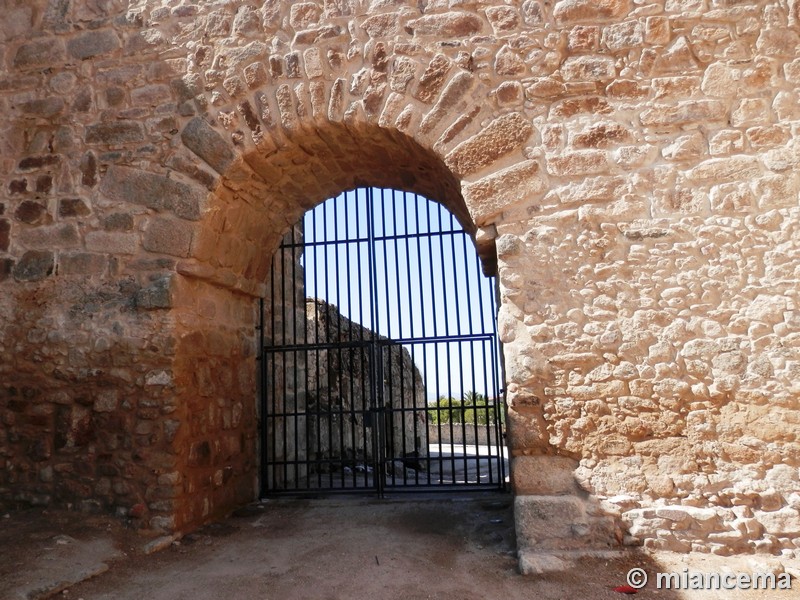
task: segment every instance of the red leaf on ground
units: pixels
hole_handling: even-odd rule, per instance
[[[631,586],[627,585],[620,585],[622,586],[615,587],[613,591],[626,594],[635,594],[639,591],[637,589]]]

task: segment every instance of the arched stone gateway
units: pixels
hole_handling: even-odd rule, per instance
[[[624,0],[538,2],[347,0],[297,2],[11,1],[0,26],[3,185],[0,201],[0,498],[3,505],[60,503],[113,510],[150,530],[186,530],[256,496],[255,299],[262,295],[271,252],[305,210],[345,189],[373,184],[418,192],[444,203],[475,235],[487,269],[498,269],[518,538],[524,567],[535,553],[578,551],[631,544],[685,551],[796,554],[800,545],[800,297],[799,175],[800,15],[795,1],[668,0],[644,4]]]

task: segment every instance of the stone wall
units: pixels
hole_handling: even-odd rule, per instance
[[[307,440],[314,459],[334,459],[352,462],[352,466],[373,464],[375,458],[371,444],[372,428],[380,426],[376,418],[383,418],[384,448],[388,460],[402,459],[404,455],[416,452],[416,456],[427,456],[428,449],[425,387],[420,373],[407,350],[401,346],[390,344],[387,338],[380,336],[342,316],[335,306],[319,300],[309,299],[306,308],[308,343],[313,344],[376,340],[380,341],[376,355],[382,365],[373,372],[371,368],[372,356],[369,348],[347,348],[340,350],[315,350],[308,353],[307,407],[309,414]],[[378,381],[376,407],[380,406],[390,412],[373,413],[371,423],[369,412],[373,407],[371,383],[375,375]],[[323,427],[329,419],[333,427],[319,429],[315,426],[317,417],[322,417]],[[328,472],[329,466],[321,463],[322,472]],[[411,408],[419,408],[419,412],[403,411]]]
[[[254,490],[254,298],[265,294],[270,255],[305,210],[343,190],[366,184],[411,190],[442,202],[475,234],[481,256],[497,255],[518,535],[522,555],[627,543],[686,550],[796,554],[800,543],[800,443],[799,225],[800,5],[792,0],[414,1],[399,0],[245,1],[226,2],[10,0],[0,27],[0,162],[3,174],[0,201],[0,496],[3,502],[94,503],[138,518],[144,528],[185,529],[230,508]],[[198,358],[218,379],[207,387],[194,371]],[[557,525],[541,528],[543,513]]]

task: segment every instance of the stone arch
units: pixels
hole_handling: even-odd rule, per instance
[[[471,160],[486,161],[470,157],[471,142],[454,143],[451,153],[443,157],[404,132],[371,123],[314,121],[313,125],[298,121],[296,128],[279,130],[280,140],[267,155],[257,146],[240,151],[206,120],[198,116],[188,123],[182,137],[188,148],[223,171],[206,201],[199,222],[191,224],[191,240],[176,268],[181,277],[172,280],[172,309],[178,323],[174,372],[183,422],[189,422],[206,412],[201,429],[187,428],[177,436],[178,454],[185,461],[180,470],[188,483],[187,489],[208,491],[183,498],[174,523],[177,528],[188,526],[252,497],[256,462],[255,357],[237,345],[237,340],[253,338],[253,299],[266,294],[266,279],[272,256],[286,231],[297,223],[307,210],[347,189],[366,186],[388,187],[420,193],[446,206],[470,233],[477,233],[476,221],[486,226],[491,212],[470,211],[462,195],[462,184],[454,171]],[[486,236],[476,245],[487,272],[496,268],[493,238]],[[229,411],[238,441],[215,420],[214,396],[219,401],[224,392],[222,412]],[[213,372],[243,372],[246,383],[237,394],[230,394],[230,382],[213,376]],[[165,244],[176,243],[174,216],[166,216],[163,228]],[[224,481],[216,490],[203,485],[210,478]],[[225,467],[233,481],[225,482]],[[197,401],[204,395],[213,399]]]

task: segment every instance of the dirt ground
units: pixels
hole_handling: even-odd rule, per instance
[[[538,576],[521,576],[517,568],[510,495],[491,494],[462,498],[406,498],[383,500],[348,497],[332,499],[268,501],[242,509],[225,521],[205,527],[148,556],[143,553],[144,540],[112,518],[57,511],[19,511],[0,519],[0,598],[12,600],[51,597],[91,600],[185,600],[254,599],[265,600],[404,599],[506,599],[619,599],[627,597],[613,588],[625,584],[627,571],[638,566],[652,574],[667,567],[659,559],[631,552],[618,559],[582,559],[571,572]],[[792,591],[729,591],[709,592],[658,590],[650,585],[638,592],[637,598],[687,598],[800,599],[800,581],[794,579]],[[725,565],[702,555],[693,570],[711,571]],[[686,557],[672,557],[671,568],[679,571]],[[65,570],[80,579],[94,575],[81,583],[71,584]]]

